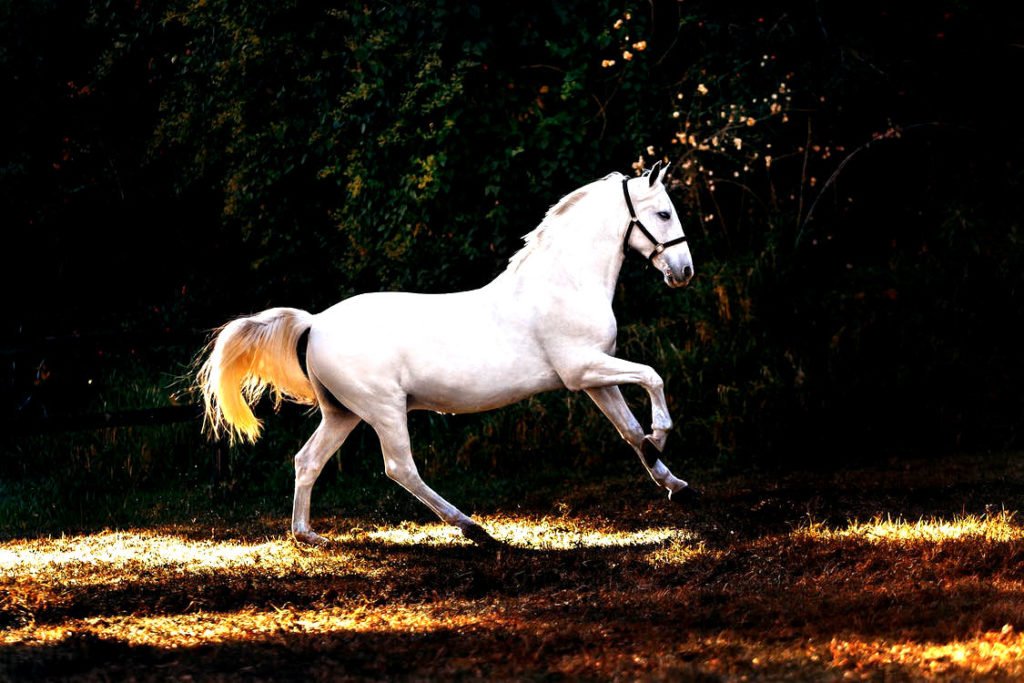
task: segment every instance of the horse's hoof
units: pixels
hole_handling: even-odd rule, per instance
[[[293,532],[292,537],[293,541],[298,545],[303,546],[322,547],[328,547],[333,544],[330,540],[311,531],[309,532]]]
[[[479,525],[475,524],[462,529],[462,534],[468,539],[477,545],[483,547],[496,547],[502,544],[498,540],[493,537]]]
[[[702,496],[700,491],[688,485],[674,492],[669,492],[668,496],[671,501],[684,505],[691,506],[699,503]]]

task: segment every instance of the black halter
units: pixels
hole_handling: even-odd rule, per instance
[[[624,196],[631,220],[626,230],[623,242],[623,253],[628,255],[629,244],[629,240],[634,227],[638,228],[645,237],[654,245],[654,250],[646,257],[650,262],[656,255],[660,254],[670,247],[688,240],[685,235],[668,241],[663,243],[658,241],[646,228],[637,217],[631,200],[627,184],[629,179],[625,178],[622,182]]]

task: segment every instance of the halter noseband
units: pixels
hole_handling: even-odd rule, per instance
[[[646,228],[638,218],[635,212],[630,196],[627,184],[629,179],[627,178],[622,180],[622,186],[626,204],[630,215],[630,222],[626,230],[623,242],[623,253],[628,255],[629,245],[629,240],[634,227],[638,228],[645,237],[654,245],[654,249],[647,257],[648,261],[652,261],[654,257],[663,252],[668,248],[675,245],[687,241],[686,235],[668,241],[663,243],[658,241]]]

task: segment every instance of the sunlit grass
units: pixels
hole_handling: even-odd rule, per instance
[[[512,546],[538,550],[567,550],[583,548],[623,548],[637,546],[659,546],[670,542],[687,542],[693,540],[693,534],[685,529],[662,527],[630,531],[599,528],[574,519],[560,518],[528,518],[495,515],[481,518],[481,523],[496,539]],[[367,536],[375,540],[401,545],[471,545],[456,528],[439,523],[424,524],[404,523],[394,527],[377,529],[367,532]]]
[[[74,582],[103,581],[105,575],[116,572],[128,577],[152,569],[182,573],[207,573],[215,571],[256,569],[271,576],[283,571],[313,572],[336,569],[343,565],[347,570],[374,571],[346,547],[352,544],[369,542],[385,545],[457,546],[472,545],[457,529],[440,523],[420,524],[407,522],[394,526],[359,527],[330,536],[335,543],[329,551],[322,552],[294,545],[283,536],[275,540],[248,541],[236,540],[196,540],[173,533],[147,530],[106,532],[89,535],[7,542],[0,544],[0,574],[13,579],[59,575],[61,580]],[[629,531],[596,528],[579,521],[559,518],[525,518],[495,516],[483,518],[483,523],[496,538],[512,546],[542,550],[647,546],[684,545],[693,538],[689,531],[671,528],[658,528]]]
[[[122,615],[70,620],[59,625],[34,626],[0,632],[0,644],[46,645],[62,641],[72,635],[81,636],[87,634],[100,638],[113,639],[132,645],[181,648],[205,644],[262,639],[274,639],[289,634],[319,633],[325,635],[344,632],[378,632],[423,633],[442,629],[455,630],[473,627],[481,623],[483,616],[457,604],[443,606],[415,605],[395,605],[385,609],[365,605],[300,609],[287,605],[265,609],[245,608],[231,612],[213,612],[199,610],[182,614],[150,616]],[[501,624],[488,614],[487,623],[491,628]]]
[[[313,574],[334,571],[342,567],[350,571],[354,568],[371,573],[374,569],[350,553],[314,554],[303,551],[284,539],[255,542],[195,540],[171,533],[144,530],[127,532],[109,532],[80,536],[0,543],[0,576],[16,580],[28,578],[55,579],[64,584],[84,585],[107,582],[111,576],[132,580],[156,570],[166,574],[200,575],[233,571],[258,571],[266,577],[298,572]]]
[[[941,680],[960,681],[991,677],[997,680],[1017,680],[1024,672],[1024,636],[1008,626],[1001,630],[980,633],[975,637],[947,642],[839,638],[818,642],[812,639],[800,642],[754,639],[736,632],[726,630],[713,637],[692,638],[681,632],[676,646],[690,659],[700,662],[699,670],[706,676],[728,680],[910,680]],[[624,672],[646,671],[658,680],[687,679],[688,675],[658,675],[659,669],[673,659],[664,653],[650,653],[627,647],[604,655],[601,670],[621,677]],[[587,666],[587,654],[573,654],[559,662],[559,667],[567,671],[579,671]]]
[[[260,640],[273,643],[308,634],[319,634],[325,638],[351,633],[412,634],[445,631],[456,633],[494,633],[517,628],[544,634],[561,627],[558,623],[504,614],[487,605],[476,605],[465,600],[441,605],[394,605],[385,609],[365,605],[353,607],[244,609],[229,613],[196,612],[169,616],[111,616],[72,620],[64,624],[0,631],[0,644],[46,646],[84,635],[117,641],[130,645],[173,649],[232,642]],[[880,671],[902,671],[904,675],[923,678],[1024,674],[1024,636],[1008,625],[999,631],[983,632],[974,637],[945,642],[859,638],[834,638],[829,642],[769,643],[732,633],[698,640],[681,633],[676,647],[703,653],[703,670],[724,675],[735,673],[738,659],[750,670],[801,671],[808,665],[846,674],[846,678],[875,678]],[[671,651],[657,657],[639,647],[627,645],[599,655],[601,664],[595,661],[593,652],[567,655],[550,662],[552,669],[578,673],[583,670],[657,670],[660,663],[671,661]],[[515,600],[509,600],[513,611],[520,611]]]
[[[276,539],[197,539],[174,530],[107,531],[89,535],[10,541],[0,544],[0,580],[15,589],[9,593],[24,604],[56,600],[59,590],[78,586],[125,585],[156,585],[168,581],[202,581],[204,577],[228,578],[253,576],[264,582],[291,577],[328,578],[351,575],[367,578],[383,575],[391,569],[387,564],[367,559],[361,548],[375,548],[384,553],[387,547],[459,547],[471,545],[456,529],[439,523],[419,524],[406,522],[396,526],[368,525],[329,535],[334,542],[327,550],[297,546],[283,535]],[[682,529],[657,528],[626,531],[598,527],[574,519],[515,517],[497,515],[481,519],[494,536],[513,548],[543,551],[568,551],[586,548],[636,548],[656,553],[651,561],[681,563],[691,558],[692,534]]]
[[[956,676],[983,676],[997,673],[1003,676],[1019,676],[1024,674],[1024,634],[1017,633],[1011,625],[1006,625],[1001,630],[984,632],[970,639],[958,639],[948,642],[930,642],[833,639],[829,646],[832,662],[836,666],[866,673],[893,666],[914,669],[922,676],[941,674]]]
[[[813,523],[799,530],[796,534],[822,541],[837,539],[855,538],[883,542],[938,542],[954,540],[980,540],[994,542],[1006,542],[1024,539],[1024,530],[1015,522],[1014,513],[1003,511],[992,515],[970,515],[958,516],[948,520],[936,518],[909,521],[901,518],[877,517],[867,522],[854,521],[842,528],[832,528],[820,523]]]
[[[694,541],[689,538],[674,538],[661,547],[652,549],[645,558],[648,563],[657,566],[682,566],[699,559],[711,559],[719,558],[724,554],[720,551],[709,549],[703,541]]]

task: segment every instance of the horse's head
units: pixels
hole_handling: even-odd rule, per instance
[[[686,285],[694,275],[693,260],[678,216],[663,181],[669,168],[658,161],[649,173],[642,177],[622,180],[626,206],[630,213],[630,222],[623,239],[623,250],[631,248],[643,255],[663,274],[666,284],[673,288]]]

